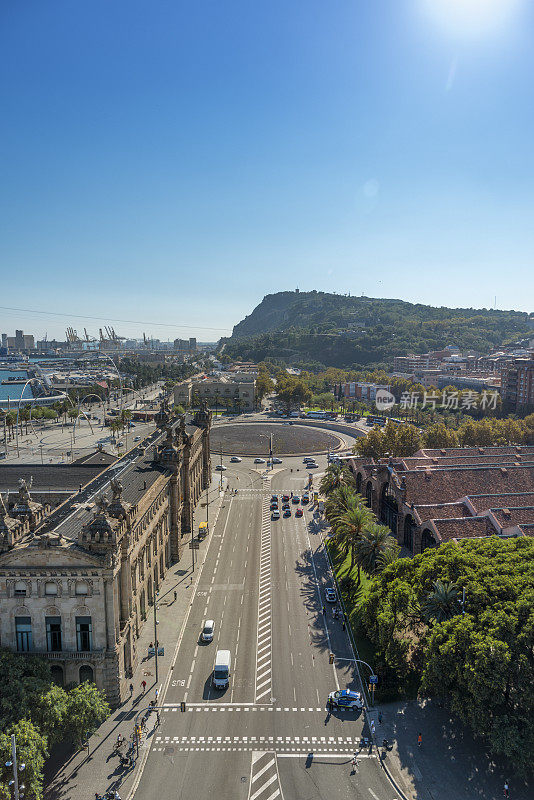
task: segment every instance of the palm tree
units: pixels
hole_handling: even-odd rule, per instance
[[[355,486],[354,476],[349,469],[339,464],[329,464],[319,486],[321,493],[328,495],[333,491],[343,485],[348,485]]]
[[[388,527],[377,523],[374,523],[364,530],[355,546],[357,563],[369,576],[379,571],[381,561],[389,550],[393,549],[396,543]]]
[[[375,523],[376,517],[368,507],[361,503],[355,503],[337,520],[337,530],[336,537],[344,541],[346,547],[350,552],[351,559],[350,568],[351,573],[357,563],[358,569],[358,576],[357,583],[359,586],[361,579],[361,564],[357,562],[356,556],[358,543],[362,535],[369,527]]]
[[[434,588],[423,604],[421,610],[423,618],[428,622],[433,621],[438,623],[443,621],[449,619],[459,613],[458,600],[458,588],[452,583],[444,583],[438,579],[433,584]]]

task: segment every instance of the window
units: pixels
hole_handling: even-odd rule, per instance
[[[58,587],[57,583],[53,582],[46,582],[45,585],[45,595],[57,595],[58,593]]]
[[[76,583],[75,590],[75,594],[78,595],[87,595],[88,593],[88,586],[86,582],[84,581],[77,581]]]
[[[90,682],[94,682],[93,668],[88,665],[82,665],[79,670],[79,682],[82,683],[86,681]]]
[[[33,650],[31,618],[29,617],[15,617],[16,640],[18,652],[27,652]]]
[[[14,589],[14,592],[15,596],[26,596],[27,594],[27,585],[25,581],[16,581]]]
[[[61,629],[61,617],[45,617],[47,644],[47,652],[57,652],[62,650]]]
[[[92,651],[92,628],[91,617],[76,617],[76,627],[77,649],[79,651]]]

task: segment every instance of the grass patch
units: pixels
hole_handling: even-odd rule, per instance
[[[357,585],[358,574],[357,566],[351,573],[350,566],[350,555],[344,556],[342,550],[333,539],[328,539],[325,541],[336,576],[349,622],[360,659],[366,662],[374,668],[380,663],[375,645],[368,636],[360,620],[360,607],[363,601],[367,596],[371,583],[371,578],[361,570],[360,584]],[[419,678],[412,674],[406,677],[402,687],[395,682],[386,686],[379,684],[375,696],[375,703],[404,699],[411,700],[416,699],[419,682]],[[367,677],[367,670],[363,668],[362,677]]]

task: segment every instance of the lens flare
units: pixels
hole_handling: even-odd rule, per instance
[[[498,33],[504,29],[512,19],[521,0],[422,0],[425,10],[440,24],[453,35],[461,37],[477,37]]]

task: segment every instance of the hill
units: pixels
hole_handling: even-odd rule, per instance
[[[528,313],[484,309],[435,307],[398,300],[347,296],[313,291],[309,292],[283,292],[267,295],[253,311],[233,328],[232,336],[221,340],[225,353],[234,359],[261,361],[269,358],[280,363],[354,368],[383,366],[391,367],[394,356],[438,350],[450,345],[485,353],[496,347],[528,335],[531,330]]]

